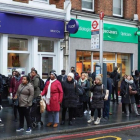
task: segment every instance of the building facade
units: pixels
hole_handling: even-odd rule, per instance
[[[55,69],[57,73],[60,73],[63,68],[63,51],[61,48],[61,42],[64,38],[65,25],[65,21],[70,20],[70,14],[71,4],[69,1],[63,2],[65,8],[61,9],[56,8],[56,5],[50,4],[49,5],[49,1],[41,0],[34,0],[30,1],[26,0],[1,0],[0,3],[0,65],[1,65],[0,69],[0,73],[7,76],[12,74],[12,70],[17,69],[21,69],[23,74],[29,74],[31,67],[35,67],[42,79],[47,79],[48,74],[50,70]]]

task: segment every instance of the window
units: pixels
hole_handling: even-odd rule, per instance
[[[113,14],[114,16],[118,16],[122,17],[123,15],[123,0],[113,0]]]
[[[49,0],[32,0],[34,1],[41,2],[45,2],[49,4]]]
[[[82,0],[82,10],[93,11],[94,11],[94,0]]]
[[[54,52],[54,42],[53,41],[45,40],[39,40],[38,43],[38,52]]]
[[[27,39],[17,38],[9,38],[8,41],[8,50],[22,51],[28,51],[28,40]]]

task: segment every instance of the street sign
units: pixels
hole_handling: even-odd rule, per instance
[[[93,20],[92,23],[91,27],[91,31],[95,31],[99,30],[99,20]]]
[[[101,21],[102,19],[103,21],[104,16],[104,12],[101,12],[99,16]]]
[[[72,21],[71,19],[67,25],[67,31],[72,34],[74,34],[78,31],[79,27],[79,24],[77,20],[72,19]]]

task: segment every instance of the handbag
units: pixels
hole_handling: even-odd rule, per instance
[[[44,112],[46,108],[46,104],[43,98],[41,96],[40,105],[40,113],[44,113]]]
[[[106,90],[106,94],[105,95],[104,100],[107,101],[109,96],[109,90]],[[103,93],[103,83],[102,85],[102,95]]]
[[[130,95],[134,95],[138,93],[137,91],[133,91],[130,89],[129,88],[129,93]]]
[[[77,85],[77,92],[79,96],[82,96],[84,94],[85,90],[79,85]]]

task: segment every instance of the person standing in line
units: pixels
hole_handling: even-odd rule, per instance
[[[27,124],[27,128],[26,132],[28,133],[32,131],[31,128],[30,110],[31,106],[32,106],[32,102],[34,97],[34,88],[29,81],[30,80],[28,76],[23,76],[22,83],[23,84],[20,84],[16,94],[14,98],[18,100],[18,104],[19,118],[20,118],[19,121],[20,125],[19,123],[19,128],[15,131],[20,132],[24,130],[24,117],[25,117]]]
[[[89,96],[90,84],[86,77],[86,75],[87,74],[83,73],[82,72],[81,77],[78,82],[79,85],[84,89],[84,93],[83,96],[78,97],[80,98],[80,102],[83,102],[83,110],[84,114],[88,113],[87,109],[87,105],[89,101]]]
[[[61,70],[61,76],[60,74],[57,78],[57,80],[61,82],[61,84],[67,80],[67,75],[65,73],[67,72],[65,70]]]
[[[129,109],[129,105],[130,103],[133,107],[134,111],[136,115],[136,116],[140,116],[139,115],[136,105],[135,96],[133,95],[137,94],[137,90],[135,84],[133,80],[133,77],[129,75],[128,75],[125,80],[125,84],[122,85],[121,90],[122,93],[120,94],[123,94],[122,99],[122,103],[126,104],[125,105],[126,112],[126,116],[128,117],[130,113]]]
[[[108,100],[104,102],[103,116],[104,119],[107,120],[109,119],[110,103],[112,90],[112,82],[113,82],[111,78],[110,79],[111,73],[109,72],[107,72],[107,88],[109,91],[109,95]]]
[[[13,99],[13,104],[14,112],[15,122],[17,122],[17,117],[18,109],[17,100],[14,100],[14,98],[20,84],[22,83],[22,79],[23,79],[21,76],[21,70],[19,69],[17,69],[16,72],[15,78],[14,76],[11,80],[10,86],[10,90],[8,91],[10,91],[10,95],[12,95]]]
[[[135,74],[133,77],[134,77],[134,82],[136,86],[137,92],[138,92],[135,96],[136,103],[137,107],[140,107],[140,103],[139,102],[140,98],[139,93],[140,95],[140,80],[139,71],[137,70],[136,69]]]
[[[46,103],[47,107],[46,107],[48,114],[48,122],[47,127],[49,127],[53,125],[54,128],[58,127],[59,121],[59,117],[60,105],[62,101],[63,97],[63,92],[61,84],[57,79],[57,76],[55,72],[51,72],[50,77],[50,78],[49,82],[47,82],[45,87],[42,93],[41,94],[43,97],[45,94],[46,98]],[[54,121],[54,126],[53,124]]]
[[[69,73],[66,81],[62,83],[64,84],[62,84],[64,95],[63,94],[62,109],[63,107],[62,112],[62,120],[61,125],[64,125],[65,123],[65,117],[67,109],[68,109],[69,113],[69,125],[72,125],[72,119],[75,112],[74,112],[76,107],[77,107],[77,99],[78,97],[76,91],[76,83],[74,81],[74,75],[73,73]]]
[[[38,75],[36,70],[32,70],[31,76],[32,74],[30,81],[31,85],[32,84],[34,88],[34,98],[38,97],[39,96],[41,92],[40,87],[40,79],[39,75]]]
[[[96,76],[94,83],[94,84],[91,88],[91,92],[93,92],[93,95],[91,105],[91,116],[89,120],[88,119],[88,123],[90,123],[94,121],[94,115],[96,108],[98,112],[98,116],[95,122],[93,123],[97,125],[100,124],[101,116],[101,111],[104,107],[104,100],[106,92],[106,88],[105,87],[102,83],[102,78],[99,74],[98,76]]]
[[[29,73],[28,74],[29,79],[31,80],[32,76],[32,71],[36,69],[33,67],[31,69],[31,72]]]
[[[74,70],[72,70],[73,75],[74,73],[74,78],[75,82],[78,82],[80,78],[79,74]]]
[[[111,77],[113,80],[112,93],[113,99],[113,103],[115,103],[114,93],[115,95],[116,93],[116,98],[117,104],[119,104],[118,97],[118,83],[120,80],[120,75],[117,71],[118,69],[119,68],[115,67],[113,72],[111,73]]]

